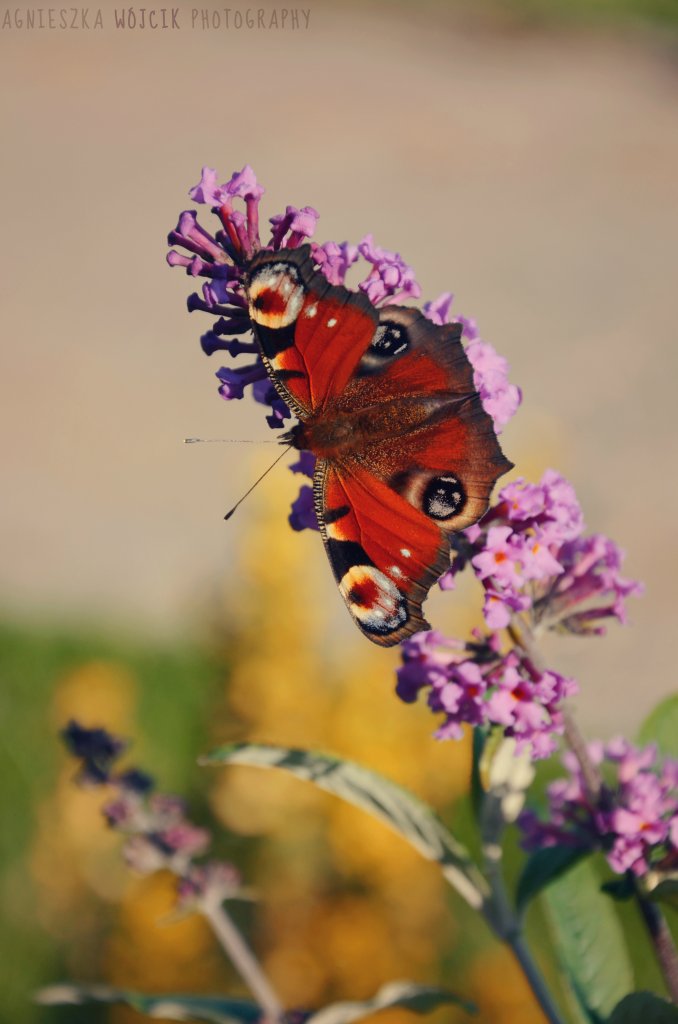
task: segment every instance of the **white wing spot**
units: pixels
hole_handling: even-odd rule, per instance
[[[400,552],[403,557],[407,558],[411,557],[411,553],[410,549],[402,548]]]
[[[304,315],[309,318],[314,318],[317,314],[317,304],[309,306]]]
[[[330,318],[327,322],[327,327],[331,328],[335,326],[337,324],[337,320],[334,318]]]
[[[402,577],[403,574],[401,569],[396,565],[394,565],[389,570],[391,574],[397,577]]]

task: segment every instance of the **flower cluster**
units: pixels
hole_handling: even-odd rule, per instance
[[[572,752],[562,758],[570,776],[551,783],[547,790],[549,807],[547,820],[543,821],[532,811],[524,811],[519,820],[523,833],[524,846],[529,850],[556,845],[565,845],[589,849],[602,848],[612,870],[622,875],[628,871],[639,877],[651,870],[675,872],[678,868],[678,760],[660,758],[654,745],[639,749],[621,737],[607,743],[595,742],[588,746],[589,757],[602,774],[603,784],[600,794],[594,798],[588,791],[578,763]]]
[[[575,633],[603,633],[602,620],[612,617],[623,623],[626,619],[624,601],[628,596],[643,592],[640,584],[625,579],[620,573],[623,554],[612,541],[599,534],[583,536],[584,521],[573,487],[555,471],[547,470],[537,485],[518,478],[500,490],[497,501],[479,523],[467,529],[455,542],[456,554],[450,569],[440,580],[442,589],[453,589],[456,573],[469,564],[484,587],[484,616],[489,629],[506,629],[515,613],[529,613],[532,623]]]
[[[79,784],[107,787],[112,796],[101,808],[108,825],[127,836],[123,849],[123,855],[129,867],[145,875],[162,869],[171,870],[178,878],[177,901],[180,908],[217,906],[227,899],[242,895],[240,875],[234,866],[227,862],[213,861],[197,864],[193,860],[205,853],[211,841],[210,832],[187,819],[185,803],[178,797],[154,792],[154,781],[150,776],[136,768],[118,770],[117,761],[126,749],[125,742],[100,728],[89,729],[72,720],[61,734],[68,749],[81,763],[77,778]]]
[[[500,727],[506,736],[515,738],[517,753],[529,746],[533,759],[547,757],[555,750],[555,736],[563,732],[562,714],[559,708],[564,699],[577,691],[575,682],[552,671],[538,671],[526,656],[515,649],[503,656],[497,634],[483,636],[476,632],[472,643],[447,639],[435,630],[417,634],[402,644],[402,665],[398,670],[397,693],[404,702],[414,702],[423,688],[428,690],[427,700],[432,711],[446,716],[436,733],[438,739],[461,738],[463,725]]]
[[[579,634],[603,633],[602,620],[612,617],[625,622],[625,598],[641,592],[641,586],[620,576],[622,554],[612,541],[601,535],[584,536],[581,510],[571,484],[550,469],[536,485],[520,479],[507,484],[482,520],[454,538],[452,566],[440,579],[442,589],[454,588],[456,575],[469,565],[484,587],[484,616],[489,632],[485,635],[476,633],[471,643],[447,639],[435,632],[418,634],[403,644],[397,691],[402,700],[413,702],[424,689],[431,709],[446,716],[436,735],[440,738],[460,737],[463,725],[497,727],[516,739],[518,749],[529,743],[534,758],[546,757],[553,752],[556,736],[563,732],[561,701],[576,692],[576,683],[553,671],[541,670],[521,646],[519,627],[556,629]],[[500,631],[510,629],[508,651]]]
[[[246,266],[254,254],[262,248],[274,251],[298,247],[314,235],[319,215],[312,207],[287,206],[285,213],[270,217],[270,236],[264,245],[260,236],[259,207],[264,190],[248,165],[219,185],[217,171],[204,167],[199,183],[188,192],[194,202],[211,207],[221,226],[212,235],[199,224],[195,210],[181,213],[176,229],[167,238],[172,247],[167,258],[170,266],[181,266],[192,278],[206,278],[200,292],[189,295],[188,311],[202,311],[218,318],[201,338],[202,349],[208,356],[221,351],[236,359],[243,354],[252,357],[243,365],[220,367],[216,374],[222,399],[243,399],[246,388],[258,403],[268,407],[267,423],[276,430],[292,415],[270,381],[255,342],[240,339],[251,329],[243,283]],[[369,233],[355,246],[345,242],[310,243],[314,263],[332,285],[345,285],[348,270],[362,259],[369,269],[358,285],[376,307],[418,299],[422,292],[412,269],[399,254],[377,246]],[[460,322],[467,345],[467,354],[474,368],[474,382],[498,433],[517,409],[522,397],[518,388],[508,382],[508,364],[491,346],[480,340],[475,322],[462,316],[450,317],[452,294],[446,293],[423,307],[424,314],[437,324]],[[317,528],[310,485],[304,484],[291,510],[290,523],[294,529]],[[314,461],[312,457],[292,471],[313,475]],[[236,200],[245,208],[236,209]]]

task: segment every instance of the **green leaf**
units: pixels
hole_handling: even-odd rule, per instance
[[[638,742],[642,745],[656,743],[661,754],[665,756],[678,757],[678,695],[673,695],[661,702],[650,714],[642,725],[638,734]]]
[[[230,764],[282,769],[327,791],[364,810],[388,825],[420,852],[425,858],[439,863],[446,878],[474,909],[481,909],[487,897],[486,883],[467,851],[454,837],[430,808],[416,797],[387,779],[352,762],[323,754],[263,744],[234,744],[220,748],[201,759],[200,763],[212,766]]]
[[[445,1004],[454,1004],[473,1014],[477,1012],[476,1007],[470,1002],[463,1000],[446,990],[430,986],[419,985],[412,982],[396,981],[383,986],[372,1000],[357,1002],[344,1002],[331,1005],[312,1015],[306,1024],[351,1024],[381,1010],[392,1008],[402,1008],[421,1014],[430,1012]]]
[[[659,882],[648,894],[648,898],[656,902],[661,902],[678,910],[678,879],[673,877]]]
[[[630,900],[635,897],[636,891],[635,883],[630,875],[626,874],[620,878],[609,880],[601,885],[601,891],[617,901],[622,902]]]
[[[633,974],[622,932],[613,904],[600,890],[599,878],[590,860],[585,860],[574,866],[544,891],[543,897],[549,921],[552,927],[561,965],[578,1003],[588,1019],[595,1022],[604,1020],[623,997],[633,990]]]
[[[678,1024],[678,1008],[674,1005],[649,992],[638,992],[626,996],[615,1008],[607,1023],[608,1024]]]
[[[62,984],[43,989],[36,995],[36,1001],[43,1005],[79,1005],[89,1003],[123,1003],[150,1017],[181,1021],[205,1021],[214,1024],[253,1024],[260,1020],[262,1011],[258,1005],[248,1001],[228,998],[170,994],[166,995],[146,995],[139,993],[119,990],[98,985],[84,985]]]
[[[539,849],[528,858],[523,868],[517,885],[516,896],[516,905],[519,912],[523,912],[531,900],[590,853],[586,848],[562,845]]]

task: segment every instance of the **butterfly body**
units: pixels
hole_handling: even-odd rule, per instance
[[[435,424],[436,415],[444,415],[455,400],[442,393],[434,395],[408,396],[393,398],[363,407],[343,408],[344,403],[334,403],[320,413],[311,416],[283,437],[298,449],[311,451],[319,457],[335,459],[348,458],[367,458],[372,451],[374,458],[379,456],[379,447],[385,442]]]
[[[281,440],[317,456],[313,491],[318,522],[338,587],[356,623],[371,640],[387,647],[428,626],[420,607],[433,583],[449,564],[450,534],[471,525],[485,512],[495,479],[512,467],[500,450],[489,416],[484,411],[473,383],[473,371],[460,343],[460,325],[435,326],[415,309],[390,305],[377,310],[364,295],[329,284],[313,266],[309,247],[256,254],[248,269],[246,290],[254,333],[272,383],[300,420]]]

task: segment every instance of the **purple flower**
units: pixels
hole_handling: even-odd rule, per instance
[[[578,763],[570,753],[564,760],[570,776],[552,783],[548,788],[549,809],[546,820],[542,820],[532,811],[526,811],[519,821],[523,834],[523,845],[530,850],[556,844],[564,844],[603,850],[613,871],[623,874],[630,870],[635,876],[643,876],[650,870],[675,871],[678,865],[678,791],[675,784],[678,777],[678,761],[671,759],[660,760],[655,746],[639,749],[618,738],[606,744],[592,744],[588,750],[592,759],[600,767],[605,781],[598,801],[593,805],[586,790]]]
[[[298,460],[288,467],[294,473],[300,473],[312,479],[314,475],[316,462],[316,457],[312,452],[306,451],[300,451]]]
[[[519,388],[508,381],[508,363],[491,345],[476,338],[466,348],[467,355],[474,369],[474,382],[485,410],[493,420],[497,434],[504,427],[516,412],[522,400],[522,394]]]
[[[107,786],[111,796],[103,806],[102,813],[109,826],[127,836],[123,848],[123,857],[130,868],[145,875],[160,870],[168,870],[180,877],[178,901],[183,910],[188,908],[185,891],[192,891],[195,896],[195,909],[204,909],[209,902],[218,903],[237,894],[240,889],[240,876],[233,866],[224,862],[195,863],[195,858],[204,854],[212,839],[208,830],[193,823],[186,817],[186,805],[180,798],[169,794],[151,793],[152,779],[145,773],[135,768],[116,773],[111,770],[112,763],[120,756],[126,745],[123,741],[102,729],[87,729],[71,721],[62,734],[69,749],[87,765],[92,761],[105,777],[97,779],[98,783]],[[82,771],[77,779],[81,783],[88,781]]]
[[[452,292],[444,292],[437,298],[423,305],[422,311],[427,318],[437,325],[443,325],[449,323],[449,313],[453,298]]]
[[[319,530],[315,509],[313,489],[310,485],[302,485],[297,499],[293,502],[289,518],[290,526],[296,531],[300,531],[307,528]]]
[[[187,873],[180,879],[177,889],[178,904],[181,909],[206,908],[220,906],[226,899],[247,898],[247,893],[243,890],[241,875],[232,864],[222,861],[210,861],[200,865],[193,865]]]
[[[125,741],[100,728],[85,728],[72,719],[60,734],[68,750],[82,762],[79,777],[80,783],[96,785],[104,784],[108,781],[115,761],[121,756],[127,745]]]
[[[244,387],[259,381],[269,382],[263,363],[259,359],[255,364],[233,370],[222,366],[216,373],[217,378],[222,382],[218,390],[221,397],[227,400],[236,399],[242,399],[244,395]]]
[[[402,646],[403,662],[397,673],[397,694],[407,703],[415,701],[422,690],[427,690],[427,701],[432,711],[445,715],[435,734],[438,739],[460,738],[464,725],[502,728],[506,736],[515,738],[517,750],[529,747],[533,759],[549,756],[555,748],[555,737],[562,732],[563,726],[560,708],[564,700],[577,690],[574,681],[552,672],[539,673],[514,651],[504,655],[493,637],[476,637],[475,642],[468,644],[449,640],[435,631],[416,634]]]
[[[372,234],[367,234],[358,245],[359,254],[371,264],[373,269],[369,275],[359,286],[363,290],[374,305],[389,303],[395,303],[407,298],[418,298],[421,294],[421,289],[415,278],[413,268],[404,262],[399,254],[374,245]]]
[[[306,238],[310,238],[314,234],[319,215],[313,207],[304,207],[300,210],[293,206],[287,206],[285,214],[275,215],[269,219],[272,226],[271,247],[275,250],[282,248],[297,248]]]
[[[484,614],[487,625],[493,630],[506,628],[515,612],[529,612],[534,622],[574,633],[599,633],[604,631],[600,621],[612,617],[623,623],[626,617],[625,599],[643,592],[641,586],[621,576],[622,554],[614,543],[601,535],[581,536],[584,525],[580,507],[571,484],[553,470],[547,470],[538,484],[531,484],[522,479],[514,480],[501,489],[496,502],[481,521],[468,529],[454,541],[456,554],[451,567],[441,579],[442,589],[452,589],[455,575],[469,563],[485,588]]]
[[[322,245],[312,244],[312,251],[315,262],[330,284],[337,285],[344,285],[347,271],[359,258],[358,247],[350,245],[346,242],[339,244],[335,242],[327,242]]]

